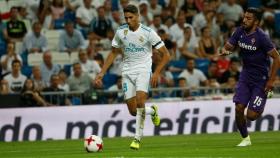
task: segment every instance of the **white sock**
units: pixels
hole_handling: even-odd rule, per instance
[[[153,115],[155,111],[154,110],[153,108],[147,106],[146,105],[145,110],[146,115]]]
[[[145,109],[143,108],[137,108],[136,122],[135,137],[136,139],[140,141],[141,138],[143,134],[144,123],[145,117]]]

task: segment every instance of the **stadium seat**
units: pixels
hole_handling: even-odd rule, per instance
[[[252,7],[259,8],[261,7],[261,0],[249,0],[247,1],[248,7]]]
[[[182,59],[180,60],[174,60],[169,62],[169,66],[173,66],[174,67],[183,69],[186,68],[186,60]]]
[[[60,52],[52,52],[52,57],[53,63],[59,64],[62,68],[64,65],[68,65],[71,64],[70,59],[70,57],[68,53]]]
[[[54,21],[54,29],[63,29],[64,28],[65,20],[63,19],[57,19],[55,20]]]
[[[107,89],[113,85],[117,82],[117,75],[116,74],[106,73],[103,78],[103,80],[104,88]]]
[[[275,31],[278,36],[280,36],[280,12],[276,12],[278,13],[275,13]]]
[[[63,68],[66,74],[69,76],[71,75],[71,67],[73,66],[68,64],[63,66],[65,67]]]
[[[18,54],[22,54],[23,53],[22,50],[23,42],[19,42],[19,41],[15,43],[15,52]]]
[[[54,30],[45,30],[44,33],[46,37],[48,40],[48,47],[49,49],[54,51],[58,51],[58,47],[60,32],[62,31]]]
[[[23,74],[28,78],[31,76],[32,72],[32,66],[23,66],[21,70],[22,74]]]
[[[79,60],[78,56],[78,52],[71,52],[70,55],[70,61],[73,65],[73,63],[78,61]]]
[[[43,59],[42,58],[43,54],[41,53],[31,53],[33,54],[28,54],[28,60],[27,58],[28,64],[28,66],[33,66],[40,65],[42,63]]]
[[[208,70],[208,65],[209,67],[210,61],[207,59],[197,59],[195,60],[196,66],[196,68],[200,70],[205,74],[207,74]]]

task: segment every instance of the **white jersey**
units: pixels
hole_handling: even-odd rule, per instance
[[[139,28],[135,31],[131,31],[126,23],[118,28],[112,41],[112,47],[118,48],[122,48],[123,54],[123,61],[122,74],[136,73],[143,72],[151,72],[152,60],[151,55],[152,57],[152,47],[158,49],[164,45],[160,38],[155,31],[148,27],[144,25],[140,24]]]

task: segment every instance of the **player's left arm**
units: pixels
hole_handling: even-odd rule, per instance
[[[169,61],[170,60],[170,56],[169,52],[165,46],[165,45],[162,46],[156,50],[158,50],[158,52],[162,54],[162,59],[158,65],[157,65],[155,70],[152,76],[151,81],[152,87],[156,87],[157,83],[158,83],[158,79],[160,75],[161,71]]]
[[[274,47],[272,50],[268,52],[268,54],[273,60],[272,67],[271,65],[271,70],[270,74],[269,79],[266,85],[265,90],[267,92],[272,90],[274,81],[275,81],[278,69],[280,65],[280,62],[279,53]]]

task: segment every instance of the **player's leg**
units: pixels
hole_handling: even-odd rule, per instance
[[[129,112],[132,116],[136,116],[136,109],[137,105],[136,100],[136,92],[135,81],[136,77],[135,75],[131,75],[125,74],[126,75],[122,75],[122,87],[124,94],[124,99],[126,102]]]
[[[138,91],[137,90],[135,99],[136,105],[136,120],[135,135],[134,139],[131,144],[129,148],[136,149],[136,150],[140,148],[140,141],[143,134],[144,125],[145,117],[145,104],[147,96],[147,93],[142,91]]]
[[[243,142],[248,139],[250,139],[249,134],[248,136],[247,123],[246,118],[244,114],[245,109],[251,97],[249,86],[247,83],[243,82],[239,82],[236,88],[236,92],[234,97],[233,100],[236,104],[235,111],[235,119],[236,125],[243,139],[242,140],[237,146],[245,146],[249,143],[244,144]]]
[[[147,99],[148,95],[149,87],[150,83],[150,79],[151,73],[143,72],[139,74],[136,80],[136,91],[141,91],[146,92],[147,96],[146,97],[144,96],[138,99],[137,98],[137,103],[139,99],[139,102],[144,105],[145,109],[145,114],[147,115],[151,115],[151,118],[154,125],[157,126],[160,124],[160,118],[158,114],[158,106],[156,105],[149,106],[145,106],[145,103]]]
[[[260,117],[265,107],[266,102],[267,98],[267,96],[265,92],[264,93],[264,88],[261,86],[255,86],[252,93],[252,96],[249,103],[247,113],[247,119],[253,121]],[[261,85],[260,83],[259,85]]]

